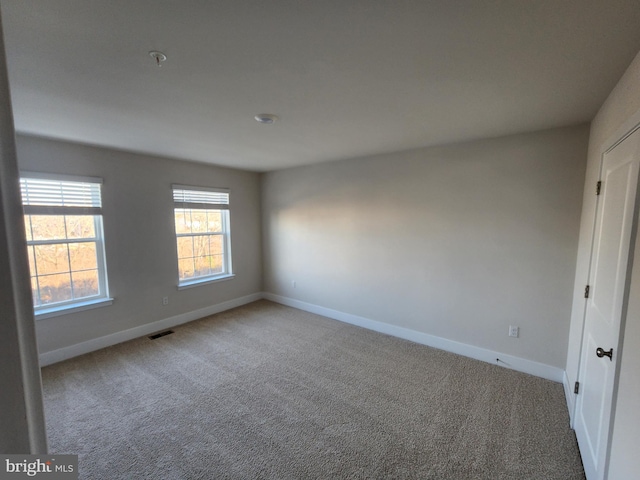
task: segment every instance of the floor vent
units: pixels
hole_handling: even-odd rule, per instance
[[[168,330],[152,335],[151,334],[148,338],[152,340],[168,335],[172,334],[175,332],[172,330]]]

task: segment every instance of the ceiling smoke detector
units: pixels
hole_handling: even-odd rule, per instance
[[[256,121],[262,124],[271,124],[275,123],[278,119],[279,118],[275,115],[271,114],[259,114],[254,117]]]
[[[167,56],[163,53],[158,51],[149,51],[149,56],[155,60],[156,64],[157,67],[161,67],[163,62],[167,60]]]

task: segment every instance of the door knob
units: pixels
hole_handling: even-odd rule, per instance
[[[596,350],[596,355],[600,358],[604,357],[605,356],[609,357],[610,361],[612,361],[613,348],[612,348],[608,351],[603,350],[602,348],[598,347]]]

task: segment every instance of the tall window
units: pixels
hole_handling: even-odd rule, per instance
[[[229,190],[199,188],[174,185],[173,190],[175,226],[176,233],[179,281],[180,286],[224,278],[232,275],[230,241],[229,208]]]
[[[84,179],[80,181],[52,178],[33,178],[29,176],[20,179],[34,308],[37,314],[95,303],[108,297],[104,252],[101,207],[101,181],[97,179]]]

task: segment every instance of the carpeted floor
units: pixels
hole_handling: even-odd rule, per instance
[[[332,478],[499,479],[585,479],[574,435],[570,429],[562,388],[559,384],[359,328],[263,300],[173,329],[176,333],[153,340],[144,337],[42,369],[50,452],[79,454],[81,479],[328,479]]]

